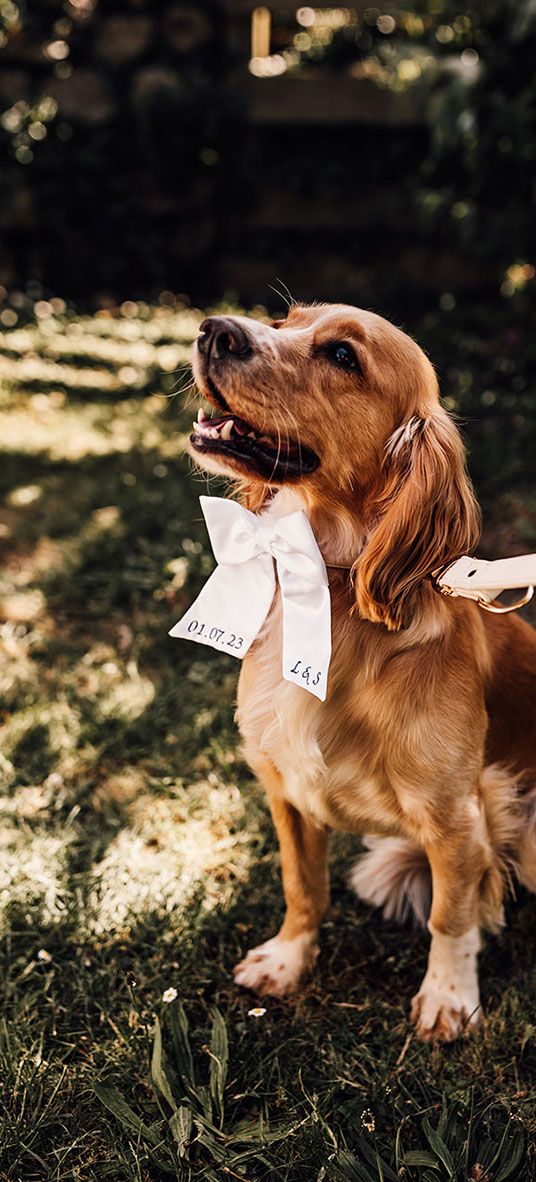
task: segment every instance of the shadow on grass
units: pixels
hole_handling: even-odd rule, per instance
[[[12,761],[15,769],[22,770],[26,783],[30,784],[45,778],[51,771],[55,763],[56,755],[50,744],[50,734],[48,726],[41,723],[37,723],[26,730],[16,745],[12,754]]]

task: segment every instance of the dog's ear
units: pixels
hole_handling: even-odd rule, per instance
[[[442,408],[427,419],[413,417],[393,434],[387,444],[381,482],[370,508],[372,527],[367,543],[354,568],[357,607],[361,616],[369,621],[384,623],[389,630],[397,630],[410,624],[418,590],[424,578],[437,567],[471,551],[478,541],[480,521],[479,510],[466,472],[464,448],[458,431]]]

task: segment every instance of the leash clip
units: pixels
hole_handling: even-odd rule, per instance
[[[439,581],[458,560],[456,559],[439,567],[432,571],[429,577],[435,591],[447,597],[456,597],[460,594],[455,590],[447,585],[443,584]]]
[[[505,614],[519,609],[528,603],[532,599],[534,592],[534,585],[529,585],[523,596],[518,600],[512,604],[501,604],[498,600],[486,601],[480,598],[476,601],[480,607],[482,609],[495,614]]]
[[[534,587],[531,583],[527,588],[523,596],[512,604],[502,604],[498,599],[488,600],[481,597],[472,600],[482,609],[493,614],[506,614],[519,609],[526,605],[532,599],[534,592]],[[458,559],[437,568],[431,573],[430,578],[434,590],[447,597],[464,597],[463,593],[440,582],[452,567],[459,560]]]

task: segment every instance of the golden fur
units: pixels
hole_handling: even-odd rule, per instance
[[[490,617],[466,599],[445,600],[433,590],[428,577],[436,567],[476,548],[479,512],[465,469],[463,448],[457,428],[439,403],[435,370],[415,342],[381,317],[347,306],[292,307],[286,320],[271,326],[236,317],[252,346],[247,357],[195,358],[194,367],[200,389],[214,402],[214,383],[233,413],[278,438],[282,450],[293,440],[313,450],[321,462],[310,475],[272,483],[254,475],[241,458],[200,457],[204,467],[232,476],[243,504],[270,517],[305,508],[328,567],[331,588],[333,649],[326,703],[281,678],[281,609],[277,596],[262,632],[243,664],[239,685],[237,717],[247,759],[266,789],[280,842],[287,913],[279,936],[249,953],[237,970],[237,981],[260,992],[286,992],[316,956],[316,933],[328,900],[326,832],[331,826],[379,837],[356,878],[362,894],[391,914],[401,913],[405,871],[397,873],[397,859],[432,884],[430,965],[411,1012],[422,1037],[450,1039],[478,1021],[477,951],[479,926],[501,924],[504,885],[512,871],[535,889],[536,826],[531,822],[536,776],[536,636],[520,617]],[[358,360],[353,370],[340,369],[324,351],[329,342],[348,342]]]

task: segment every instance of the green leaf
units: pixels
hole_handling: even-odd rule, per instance
[[[269,1129],[264,1127],[259,1120],[252,1123],[250,1117],[232,1127],[229,1133],[229,1139],[238,1144],[251,1142],[266,1145],[279,1141],[292,1134],[294,1130],[294,1126],[287,1124],[277,1125]]]
[[[334,1162],[338,1175],[341,1182],[376,1182],[373,1176],[369,1174],[365,1168],[352,1154],[347,1151],[342,1151],[338,1155]]]
[[[436,1131],[431,1126],[427,1118],[424,1118],[422,1126],[428,1141],[437,1158],[441,1161],[448,1173],[449,1179],[455,1179],[455,1166],[451,1155],[447,1147],[442,1139]]]
[[[488,1137],[479,1143],[477,1151],[475,1153],[475,1160],[488,1172],[493,1163],[497,1158],[497,1147],[495,1142]]]
[[[169,1121],[169,1126],[173,1136],[177,1143],[179,1155],[181,1157],[186,1156],[187,1147],[191,1137],[192,1127],[193,1120],[191,1110],[185,1106],[179,1106],[172,1115]]]
[[[195,1093],[196,1083],[189,1033],[189,1027],[187,1018],[182,1002],[170,1007],[169,1017],[173,1043],[176,1067],[184,1086]]]
[[[165,1072],[163,1056],[162,1036],[160,1023],[157,1017],[155,1023],[154,1036],[151,1063],[151,1077],[156,1089],[160,1092],[172,1109],[176,1110],[177,1105],[170,1086]]]
[[[225,1084],[227,1078],[228,1064],[228,1040],[225,1022],[219,1010],[216,1007],[213,1011],[213,1024],[210,1050],[211,1054],[210,1071],[210,1090],[213,1102],[221,1124],[223,1123],[224,1109],[223,1105]]]
[[[213,1013],[213,1023],[211,1043],[211,1049],[213,1053],[222,1062],[226,1072],[228,1061],[228,1039],[226,1025],[220,1011],[214,1006]]]
[[[211,1089],[204,1085],[200,1085],[197,1090],[196,1096],[201,1106],[204,1117],[210,1124],[212,1121],[212,1096]]]
[[[195,1125],[198,1132],[198,1140],[208,1151],[214,1160],[219,1161],[225,1161],[228,1157],[228,1149],[226,1145],[218,1141],[216,1137],[208,1130],[201,1120],[195,1120]]]
[[[112,1086],[95,1081],[92,1086],[95,1093],[101,1102],[120,1122],[126,1128],[143,1136],[146,1141],[153,1145],[161,1144],[161,1138],[154,1129],[146,1125],[130,1107],[118,1091]]]
[[[441,1110],[436,1131],[438,1136],[444,1141],[447,1134],[449,1119],[448,1110],[444,1094],[442,1095]],[[455,1112],[450,1113],[455,1117]]]
[[[536,1033],[536,1026],[532,1024],[526,1024],[522,1040],[520,1050],[521,1055],[525,1048],[530,1041],[533,1040]]]
[[[369,1140],[371,1139],[364,1136],[357,1137],[357,1144],[363,1156],[370,1165],[377,1169],[381,1177],[381,1171],[386,1182],[398,1182],[397,1176],[390,1166],[380,1157],[376,1145]]]
[[[509,1158],[500,1168],[494,1177],[494,1182],[504,1182],[505,1179],[510,1178],[519,1165],[524,1155],[525,1146],[523,1137],[520,1132],[516,1132],[513,1136],[509,1146],[510,1153]]]
[[[403,1166],[429,1167],[439,1168],[436,1157],[424,1150],[410,1150],[405,1153],[403,1157]]]

